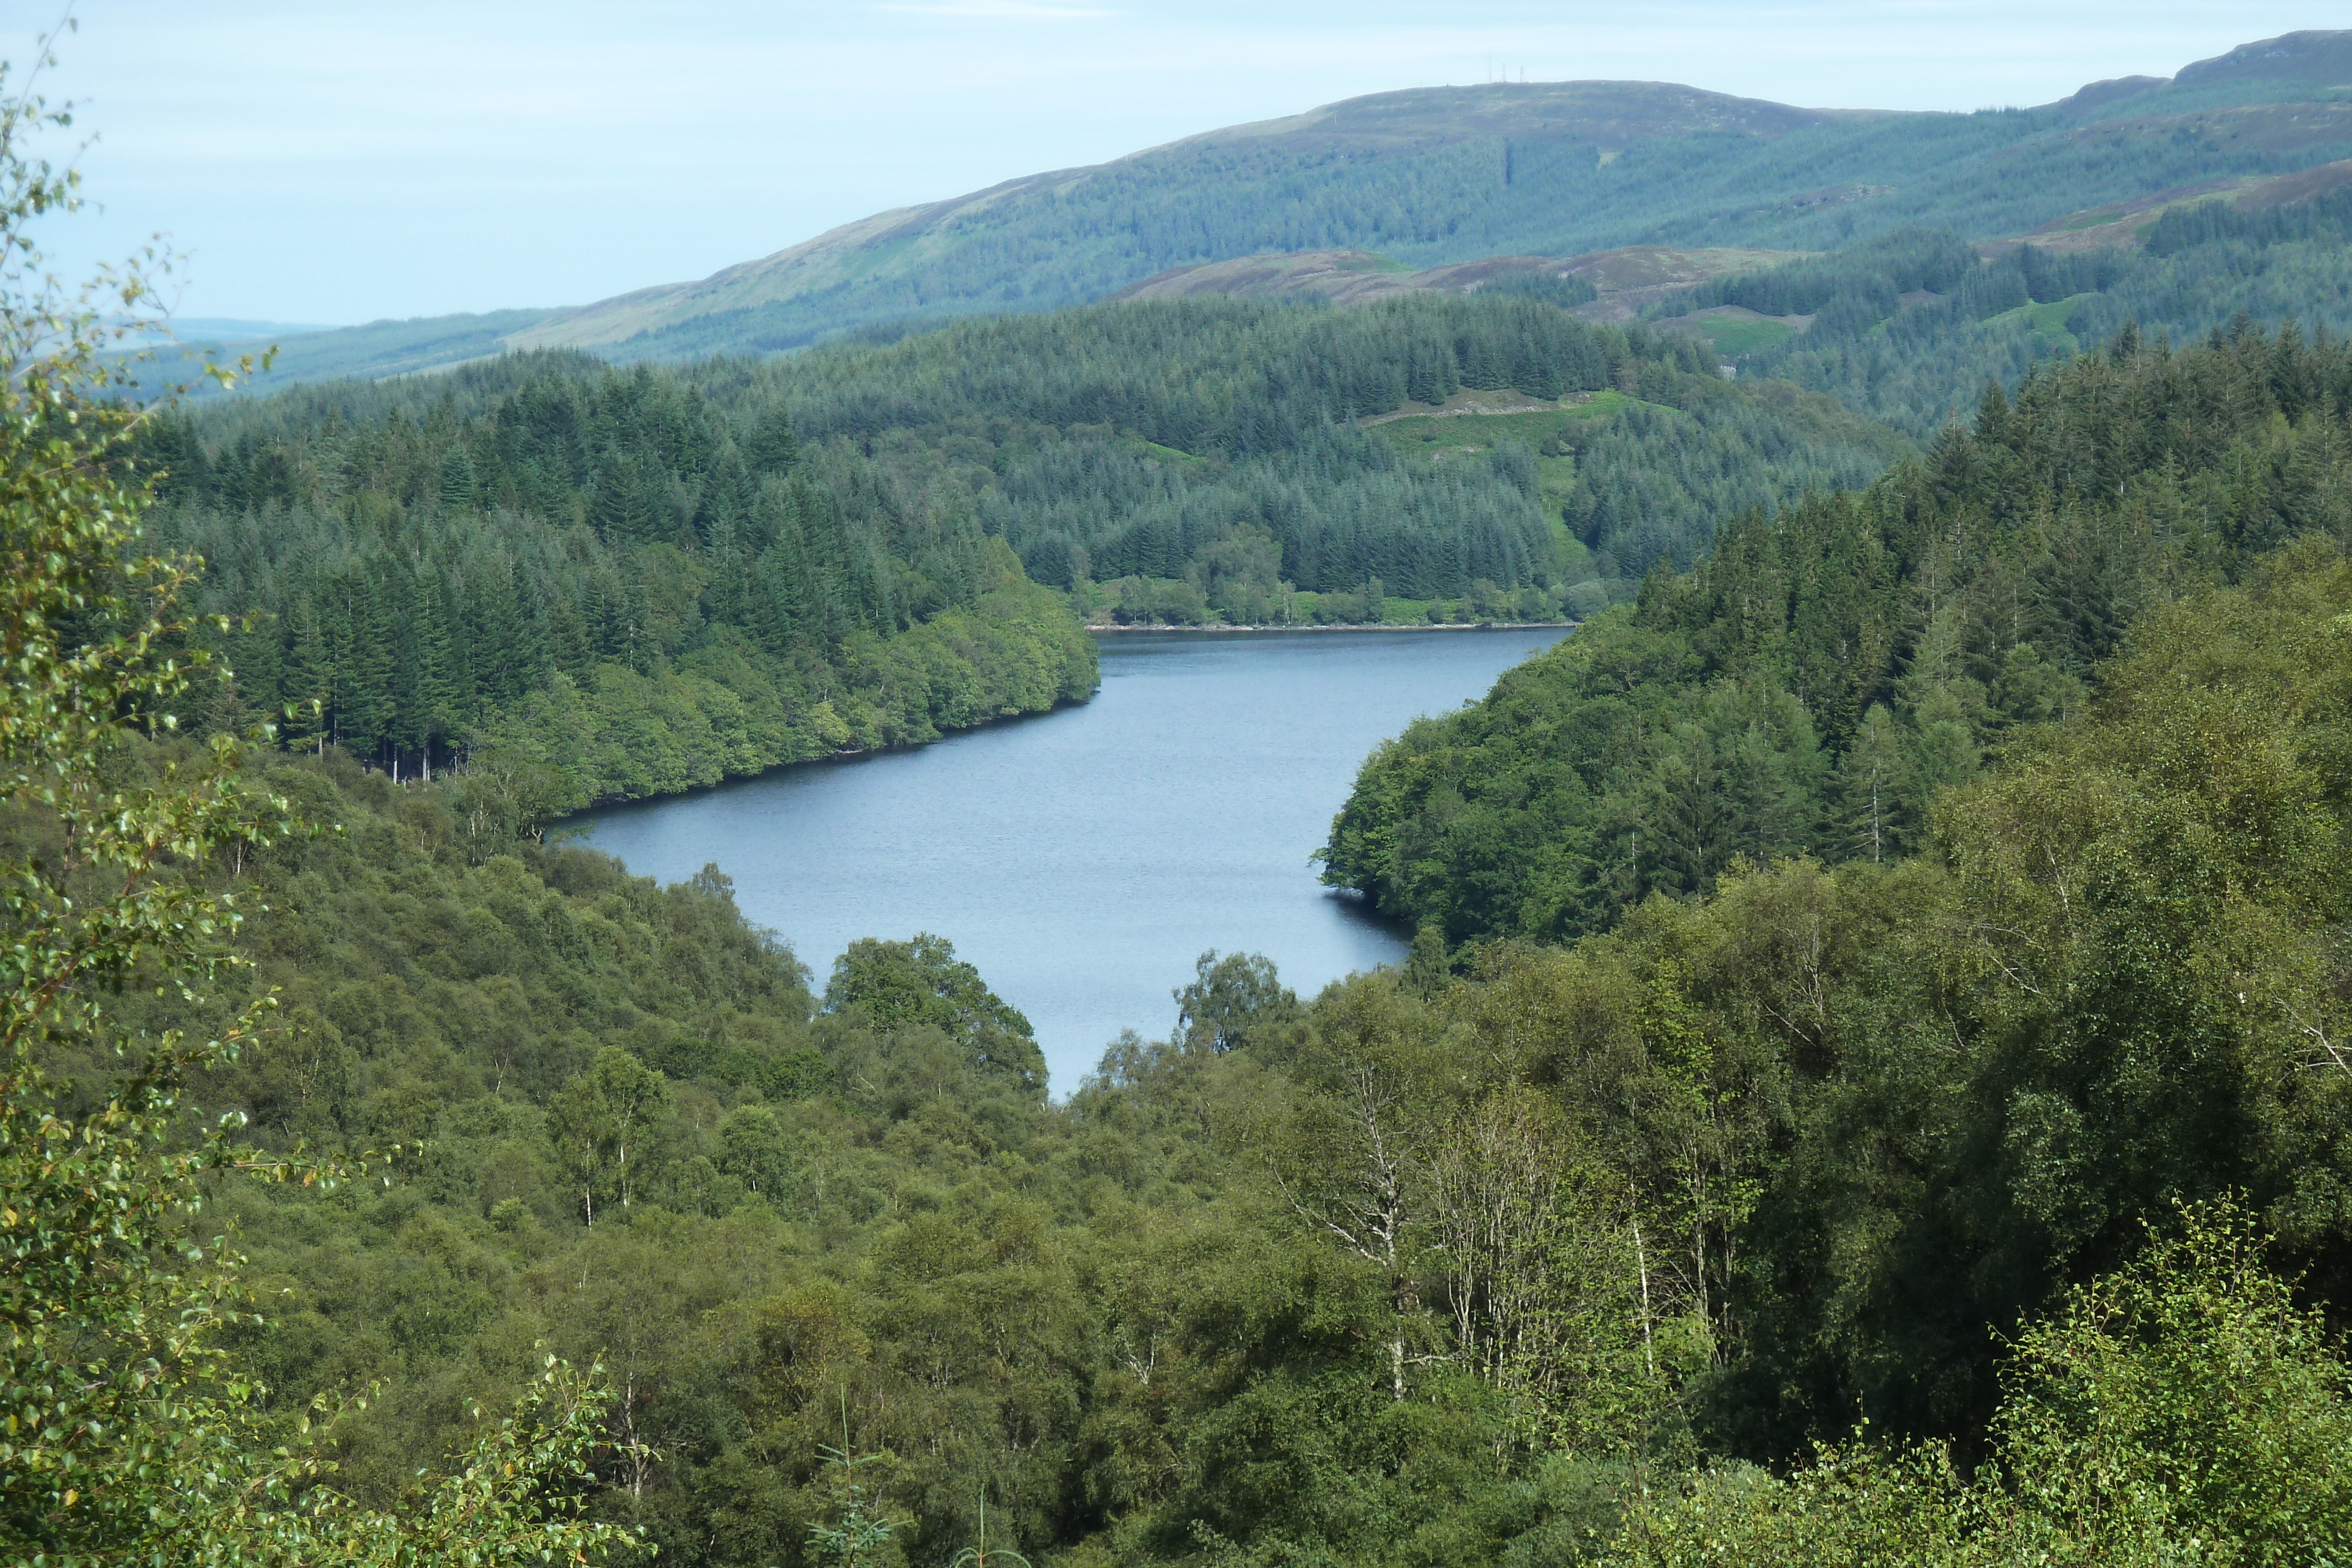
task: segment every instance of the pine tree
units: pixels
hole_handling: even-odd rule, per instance
[[[307,594],[296,599],[292,612],[289,652],[279,689],[282,703],[292,710],[284,721],[287,743],[297,747],[325,738],[331,726],[337,694],[333,660],[314,598]]]
[[[1910,845],[1911,768],[1895,721],[1884,704],[1874,704],[1866,710],[1839,766],[1836,778],[1836,804],[1844,841],[1841,848],[1844,854],[1879,863],[1906,853]]]
[[[780,475],[791,472],[800,463],[801,452],[798,437],[788,410],[781,402],[770,402],[757,416],[742,445],[743,459],[754,475]]]
[[[453,513],[462,513],[473,510],[477,498],[477,483],[474,466],[464,444],[460,443],[451,445],[442,459],[439,471],[438,497],[442,507]]]
[[[457,650],[450,632],[441,586],[437,580],[429,576],[413,580],[407,599],[415,620],[407,645],[415,672],[413,733],[425,775],[430,776],[432,748],[436,742],[446,745],[458,726]]]
[[[338,701],[335,707],[335,741],[359,757],[375,758],[397,715],[394,682],[397,671],[394,613],[382,576],[362,570],[348,573],[340,586],[344,633],[338,666]]]

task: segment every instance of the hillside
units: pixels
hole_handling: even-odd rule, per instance
[[[539,822],[596,800],[673,792],[810,758],[897,746],[1091,695],[1096,653],[1066,601],[1029,581],[1003,541],[984,537],[974,516],[835,445],[803,452],[782,407],[724,408],[669,373],[622,372],[579,355],[517,355],[425,382],[340,385],[157,418],[140,432],[135,455],[156,480],[155,540],[205,558],[207,607],[263,620],[236,634],[198,633],[233,659],[237,677],[211,705],[205,724],[226,732],[292,706],[279,734],[293,747],[331,748],[411,779],[462,767],[484,787],[473,821]]]
[[[1371,181],[1387,187],[1427,171],[1444,184],[1414,199],[1402,223],[1347,236],[1438,243],[1485,179],[1460,161],[1522,148],[1583,147],[1612,158],[1643,143],[1696,138],[1775,139],[1840,117],[1667,84],[1573,82],[1415,89],[1347,100],[1286,119],[1222,129],[1095,167],[1044,172],[940,203],[887,212],[698,282],[647,289],[554,317],[514,337],[517,345],[609,348],[646,336],[649,348],[751,333],[759,347],[789,347],[824,329],[797,331],[788,323],[814,308],[836,329],[872,317],[1056,304],[1101,296],[1134,277],[1136,264],[1103,253],[1113,245],[1166,263],[1237,253],[1222,234],[1263,235],[1249,250],[1303,248],[1308,224],[1332,235],[1365,226],[1338,214],[1285,211],[1273,188],[1304,176],[1318,188],[1310,205]],[[1038,277],[1037,243],[1081,247],[1056,257],[1060,278]],[[1497,166],[1507,186],[1517,175]]]
[[[2012,386],[2036,364],[2109,339],[2129,323],[2179,343],[2229,327],[2239,317],[2336,333],[2352,330],[2352,272],[2342,261],[2352,229],[2352,160],[2336,160],[2281,175],[2229,175],[2153,191],[2058,216],[2020,235],[1974,242],[1951,230],[1911,225],[1821,254],[1635,246],[1579,257],[1507,256],[1419,270],[1364,251],[1259,256],[1174,269],[1126,289],[1127,297],[1225,295],[1251,298],[1322,298],[1348,306],[1410,293],[1507,293],[1544,298],[1590,320],[1633,320],[1703,339],[1730,374],[1793,382],[1922,440],[1969,409],[1989,381]],[[2288,129],[2334,119],[2307,104],[2284,116]],[[2244,115],[2218,117],[2243,128]]]
[[[136,1264],[102,1167],[72,1145],[154,1099],[153,1042],[195,1038],[147,1142],[201,1114],[245,1140],[173,1189],[171,1218],[232,1231],[242,1254],[163,1257],[252,1316],[192,1311],[183,1335],[249,1395],[185,1443],[184,1363],[137,1364],[131,1437],[59,1483],[0,1514],[10,1551],[155,1533],[113,1496],[170,1493],[175,1547],[285,1515],[278,1492],[228,1484],[277,1452],[332,1460],[337,1493],[414,1539],[439,1457],[512,1435],[459,1475],[520,1499],[415,1563],[538,1561],[471,1547],[513,1512],[532,1528],[566,1496],[691,1568],[824,1568],[850,1520],[909,1563],[940,1563],[980,1535],[1048,1568],[1217,1568],[1228,1564],[1680,1568],[1730,1563],[2320,1563],[2352,1530],[2352,1387],[2333,1322],[2352,1300],[2352,1073],[2343,1070],[2348,796],[2347,351],[2248,335],[2173,354],[2129,345],[2045,374],[1867,496],[1786,508],[1509,678],[1489,702],[1423,727],[1366,769],[1391,863],[1467,914],[1528,891],[1628,908],[1613,930],[1571,942],[1502,941],[1458,965],[1429,928],[1408,963],[1296,997],[1263,957],[1204,955],[1159,1040],[1124,1035],[1063,1105],[1046,1104],[1029,1026],[938,937],[854,941],[823,977],[742,918],[717,866],[667,890],[488,814],[476,773],[399,785],[344,754],[211,753],[129,702],[155,649],[80,709],[83,645],[7,631],[38,679],[0,686],[8,736],[54,734],[62,711],[102,742],[59,759],[71,825],[124,820],[110,867],[178,828],[168,884],[84,894],[41,791],[21,787],[0,819],[13,952],[162,949],[146,973],[196,979],[226,942],[252,962],[187,988],[11,977],[18,1046],[7,1185],[81,1222],[82,1257]],[[480,439],[516,491],[562,479],[544,435],[621,396],[692,402],[655,372],[555,373],[551,355],[451,378],[499,426],[427,405],[423,428]],[[47,1396],[24,1345],[88,1353],[91,1290],[51,1269],[9,1350],[13,1411]],[[120,604],[138,497],[98,547],[21,554],[42,590],[73,569]],[[550,1354],[587,1373],[557,1476],[532,1477]],[[260,1181],[305,1152],[398,1148],[385,1181]],[[1172,301],[1073,313],[1108,330],[1187,310],[1245,319],[1249,301]],[[1419,298],[1289,318],[1340,326],[1495,303]],[[394,442],[371,477],[465,470]],[[1847,864],[1763,857],[1819,826]],[[185,722],[208,706],[166,671],[152,698]],[[947,334],[896,347],[936,368]],[[398,484],[355,510],[382,527]]]
[[[2061,216],[2011,240],[1992,242],[1982,247],[1989,257],[2004,256],[2024,244],[2058,254],[2112,247],[2137,248],[2145,242],[2159,217],[2173,210],[2220,201],[2236,213],[2253,213],[2319,199],[2352,184],[2352,159],[2322,164],[2286,175],[2223,177],[2157,192]]]
[[[1346,306],[1411,292],[1497,293],[1536,298],[1569,307],[1589,320],[1631,320],[1645,304],[1718,277],[1763,268],[1798,258],[1805,253],[1719,247],[1690,250],[1646,245],[1566,258],[1532,256],[1493,256],[1417,270],[1386,256],[1354,249],[1258,255],[1172,268],[1115,292],[1112,300],[1206,296],[1248,298],[1320,298]]]
[[[2082,708],[2100,660],[2117,652],[2131,620],[2198,581],[2237,578],[2248,555],[2303,536],[2342,543],[2352,522],[2341,401],[2352,364],[2341,346],[2248,329],[2175,353],[2131,336],[2028,379],[2014,402],[1989,389],[1969,430],[1949,428],[1925,458],[1901,462],[1865,491],[1809,497],[1780,513],[1728,522],[1693,572],[1652,574],[1639,598],[1508,674],[1484,702],[1416,725],[1370,759],[1322,853],[1331,883],[1357,888],[1391,915],[1438,929],[1451,944],[1497,937],[1563,940],[1612,925],[1653,893],[1685,897],[1709,887],[1739,855],[1760,866],[1789,856],[1879,863],[1935,847],[1934,800],[2041,725]]]
[[[1098,619],[1187,623],[1546,618],[1605,608],[1662,555],[1686,561],[1723,516],[1866,482],[1904,447],[1899,437],[1795,390],[1727,385],[1697,345],[1641,327],[1585,323],[1539,299],[1412,292],[1346,310],[1225,298],[1145,300],[953,324],[887,344],[841,343],[795,356],[618,371],[580,353],[513,354],[437,377],[298,390],[158,421],[144,439],[148,461],[165,471],[156,534],[210,560],[206,609],[275,617],[234,650],[242,712],[320,698],[324,710],[301,729],[412,773],[488,746],[546,773],[556,803],[665,791],[835,749],[898,744],[1091,690],[1091,658],[1057,588]]]
[[[1660,298],[1642,312],[1654,327],[1701,335],[1739,376],[1789,381],[1923,440],[1969,410],[1990,382],[2011,387],[2037,363],[2102,344],[2126,329],[2178,344],[2231,330],[2240,319],[2336,335],[2352,329],[2352,269],[2344,265],[2352,223],[2352,164],[2338,160],[2281,177],[2213,180],[2088,209],[2009,240],[1973,245],[1954,232],[1909,227],[1836,251],[1765,269],[1727,274]]]
[[[1657,83],[1496,84],[1380,94],[1256,125],[1228,128],[1097,166],[1034,175],[950,201],[880,214],[698,282],[648,289],[548,319],[512,340],[659,356],[724,347],[786,348],[877,318],[1027,308],[1105,295],[1170,267],[1276,251],[1372,250],[1417,269],[1501,254],[1567,256],[1639,244],[1822,250],[1906,223],[1937,224],[1983,238],[2031,228],[2064,213],[2205,178],[2285,172],[2352,152],[2352,105],[2301,109],[2330,91],[2314,80],[2343,49],[2336,37],[2249,47],[2147,91],[2076,99],[2038,110],[1960,115],[1813,111]]]
[[[2102,81],[2050,106],[1962,114],[1812,110],[1662,83],[1578,82],[1422,89],[1371,95],[1283,119],[1215,131],[1095,166],[1033,174],[948,200],[884,212],[706,277],[500,324],[389,323],[293,340],[274,384],[337,374],[381,375],[509,348],[578,347],[623,360],[786,350],[880,321],[1045,308],[1104,298],[1177,268],[1296,253],[1364,251],[1413,273],[1493,256],[1579,256],[1629,247],[1826,251],[1910,224],[1948,227],[1975,241],[2020,235],[2093,208],[2213,182],[2271,178],[2352,156],[2352,109],[2337,93],[2352,78],[2352,33],[2305,33],[2265,41],[2185,68],[2177,78]]]

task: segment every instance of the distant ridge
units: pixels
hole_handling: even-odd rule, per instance
[[[1065,200],[1078,187],[1116,184],[1140,170],[1176,161],[1275,147],[1307,158],[1404,152],[1481,139],[1588,145],[1609,156],[1641,141],[1702,135],[1769,139],[1858,115],[1811,110],[1665,83],[1568,82],[1408,89],[1349,99],[1292,116],[1211,131],[1102,164],[1032,175],[942,202],[887,211],[833,230],[769,256],[730,267],[702,280],[644,289],[551,317],[514,339],[515,347],[567,346],[604,349],[710,316],[749,311],[840,287],[846,272],[919,273],[931,246],[950,233],[986,227],[1006,209],[1040,197]]]
[[[861,329],[1190,291],[1372,297],[1399,287],[1471,287],[1475,275],[1444,281],[1447,267],[1539,265],[1543,258],[1700,256],[1829,251],[1908,225],[1948,228],[1982,244],[2037,233],[2095,209],[2223,181],[2234,187],[2352,158],[2351,31],[2286,33],[2184,68],[2177,78],[2110,78],[2042,109],[1963,113],[1812,110],[1659,82],[1503,83],[1387,91],[1192,136],[1098,164],[1023,176],[956,197],[885,211],[695,281],[658,285],[576,308],[394,324],[303,336],[266,385],[335,374],[391,375],[515,349],[573,348],[624,361],[789,350]]]
[[[2237,47],[2226,54],[2184,67],[2172,80],[2175,86],[2186,88],[2246,81],[2290,82],[2352,88],[2352,30],[2295,32]]]
[[[2058,103],[2057,108],[2077,110],[2084,110],[2117,102],[2169,86],[2169,78],[2143,76],[2131,76],[2095,82],[2085,86]]]

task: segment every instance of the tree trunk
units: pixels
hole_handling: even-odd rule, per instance
[[[1656,1374],[1654,1351],[1651,1296],[1645,1250],[1637,1217],[1631,1223],[1636,1248],[1642,1309],[1642,1326],[1646,1370],[1649,1376],[1654,1380]]]

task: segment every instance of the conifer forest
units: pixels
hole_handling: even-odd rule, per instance
[[[1024,187],[878,279],[592,344],[505,345],[438,368],[160,389],[150,278],[78,297],[21,267],[0,276],[0,1549],[25,1564],[657,1564],[664,1568],[1695,1568],[1713,1564],[2330,1564],[2352,1552],[2352,163],[2345,92],[2275,65],[2352,38],[2298,33],[2259,53],[2032,110],[1641,131],[1620,160],[1571,135],[1499,141],[1433,88],[1423,141],[1160,149],[1048,199]],[[577,841],[567,816],[1087,705],[1118,629],[1572,625],[1465,706],[1419,719],[1362,758],[1307,871],[1411,944],[1402,961],[1307,988],[1254,951],[1211,950],[1076,1082],[1050,1077],[1035,1028],[945,936],[894,929],[803,952],[746,915],[723,865],[667,885]],[[1367,295],[1244,287],[1112,298],[1135,271],[1380,242],[1423,270]],[[0,104],[0,245],[21,256],[79,186],[31,152],[54,111]],[[1702,245],[1729,260],[1635,289],[1573,255]],[[1778,159],[1858,182],[1763,212],[1732,201]],[[1508,251],[1517,280],[1457,287],[1437,268]]]

